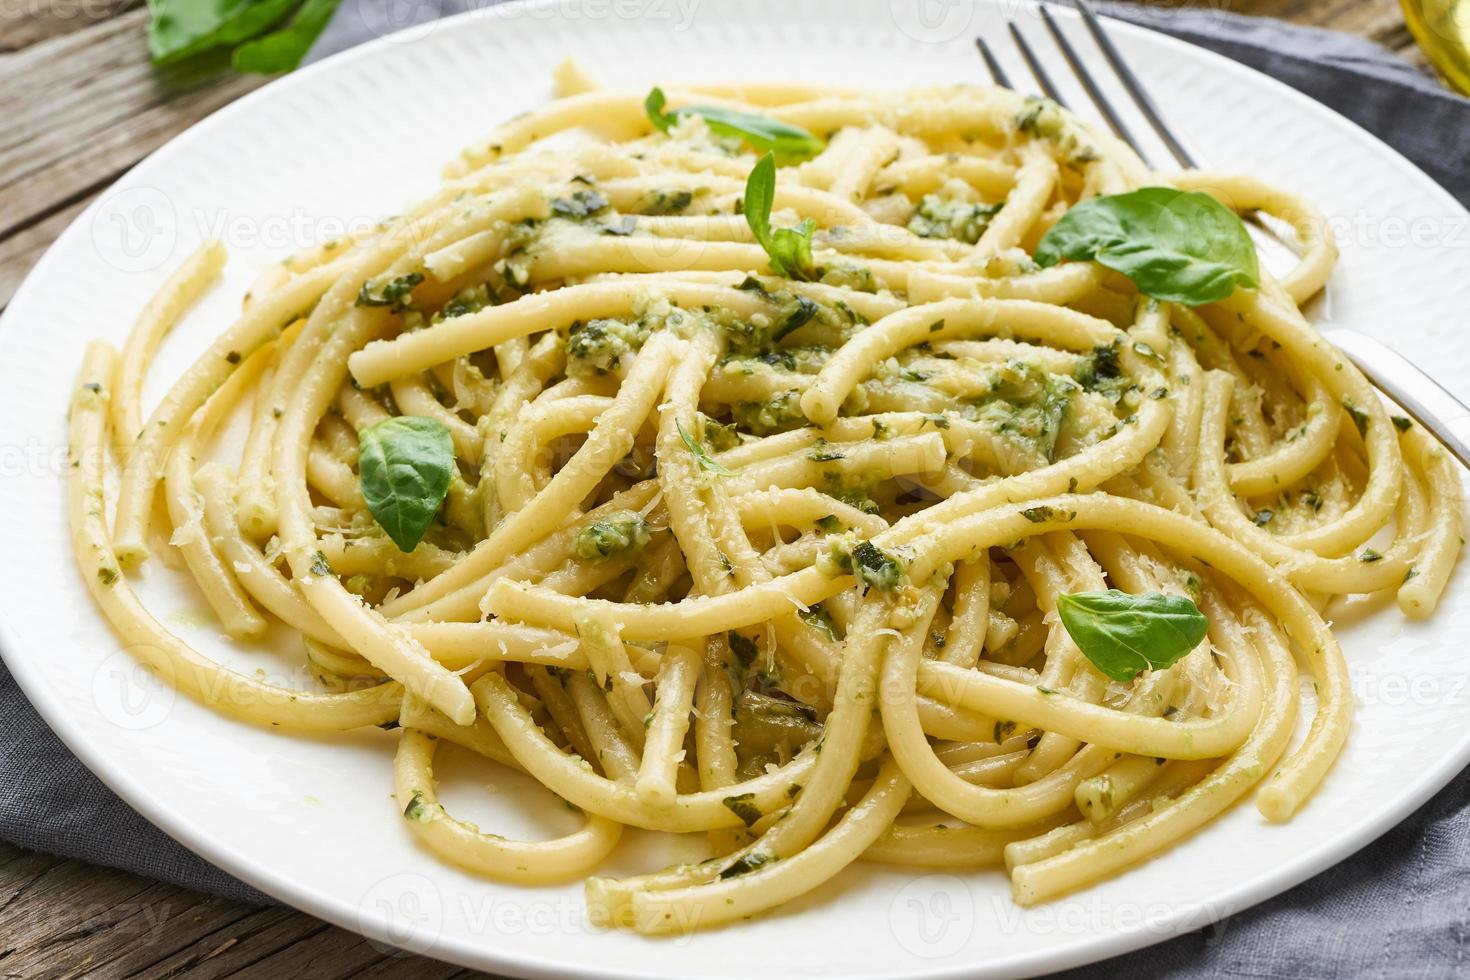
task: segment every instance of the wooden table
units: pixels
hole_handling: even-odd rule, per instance
[[[143,0],[33,0],[0,6],[0,282],[1,309],[42,252],[96,195],[163,142],[263,82],[257,77],[188,78],[158,73],[149,67],[143,37],[146,14]],[[240,974],[277,978],[417,978],[421,980],[484,976],[414,956],[386,954],[357,936],[290,909],[253,907],[0,843],[0,977],[124,976],[219,977]],[[1211,5],[1357,33],[1418,59],[1396,0],[1160,0],[1165,5]]]

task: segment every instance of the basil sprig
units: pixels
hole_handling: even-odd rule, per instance
[[[436,419],[414,416],[398,416],[383,421],[361,431],[359,466],[361,489],[370,513],[402,552],[412,552],[434,519],[448,491],[454,466],[454,449],[449,430]]]
[[[770,222],[776,183],[776,166],[773,154],[768,152],[757,163],[748,177],[744,198],[744,214],[755,238],[768,255],[774,272],[792,279],[812,281],[820,278],[811,253],[814,220],[805,218],[797,228],[771,229]]]
[[[340,0],[151,0],[147,38],[152,61],[161,64],[179,62],[201,54],[233,49],[232,62],[235,71],[273,73],[295,69],[331,18]]]
[[[1159,593],[1137,595],[1111,590],[1057,595],[1056,606],[1062,623],[1083,654],[1105,675],[1117,681],[1128,682],[1145,669],[1163,669],[1175,663],[1198,645],[1206,635],[1207,619],[1189,598]]]
[[[1072,208],[1043,236],[1034,256],[1038,264],[1050,268],[1062,259],[1093,260],[1132,279],[1142,293],[1157,299],[1196,306],[1229,298],[1238,285],[1254,288],[1260,284],[1256,250],[1239,217],[1209,194],[1148,186],[1132,192],[1089,199]]]
[[[740,139],[755,150],[772,152],[783,165],[808,159],[824,149],[824,142],[805,129],[765,116],[714,106],[692,105],[665,112],[666,98],[660,87],[654,87],[645,99],[645,110],[652,125],[665,134],[682,116],[695,115],[702,117],[710,130],[718,135]]]
[[[236,71],[266,74],[291,70],[298,66],[334,14],[341,0],[305,0],[288,23],[276,30],[243,44],[232,53],[232,66]]]
[[[683,427],[682,423],[676,420],[677,431],[685,445],[693,456],[698,469],[720,476],[735,476],[735,472],[712,457],[702,442],[694,437]]]

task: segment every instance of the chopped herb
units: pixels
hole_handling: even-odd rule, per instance
[[[1413,423],[1411,419],[1403,416],[1393,415],[1391,420],[1395,427],[1401,432],[1406,432],[1412,427]]]
[[[899,558],[864,539],[849,550],[838,546],[834,556],[837,567],[844,572],[852,574],[865,586],[887,591],[896,588],[903,578],[904,564]]]
[[[1343,402],[1343,406],[1352,419],[1360,435],[1365,437],[1369,421],[1369,416],[1365,411],[1359,408],[1353,403],[1345,399]]]
[[[748,668],[758,654],[758,649],[753,641],[741,634],[732,631],[727,634],[730,647],[733,654],[743,668]]]
[[[819,311],[817,304],[805,296],[796,296],[794,306],[786,312],[771,333],[771,340],[779,341],[810,321]]]
[[[650,326],[642,321],[631,324],[615,319],[600,318],[581,323],[574,323],[568,335],[566,348],[569,361],[569,373],[582,376],[600,376],[614,371],[624,358],[640,349],[651,331]]]
[[[1372,563],[1381,560],[1384,556],[1378,551],[1372,548],[1364,548],[1359,554],[1359,560],[1365,563]]]
[[[845,459],[844,454],[830,446],[825,439],[819,438],[813,445],[812,449],[808,452],[807,458],[815,462],[829,462]]]
[[[600,213],[609,207],[609,202],[603,195],[594,190],[578,190],[569,196],[553,198],[550,202],[550,210],[553,215],[574,220],[581,220]]]
[[[574,551],[582,559],[594,562],[599,562],[639,551],[649,543],[650,535],[648,525],[643,516],[635,511],[621,509],[581,529],[575,538]]]
[[[777,859],[757,852],[753,852],[737,859],[719,873],[719,879],[724,880],[734,878],[755,870]],[[725,800],[727,806],[730,800]]]
[[[701,443],[690,435],[684,428],[681,422],[676,419],[676,427],[681,438],[684,443],[694,457],[697,467],[702,470],[720,476],[735,476],[734,472],[713,458]]]
[[[843,638],[835,623],[821,606],[815,606],[803,611],[798,614],[800,619],[808,625],[822,632],[831,640],[835,642],[842,640]]]
[[[420,792],[415,792],[403,812],[405,819],[423,823],[429,822],[433,816],[433,805],[424,800]]]
[[[937,194],[926,194],[907,223],[908,231],[921,238],[957,240],[973,246],[978,242],[1004,204],[975,204],[947,198]]]
[[[413,272],[393,279],[379,288],[375,289],[371,280],[363,283],[355,304],[360,307],[388,307],[394,312],[400,313],[409,309],[411,304],[411,290],[424,281],[423,273]]]
[[[687,189],[658,190],[640,200],[638,210],[645,215],[658,216],[679,214],[686,210],[693,202],[693,193]]]
[[[1253,518],[1253,523],[1259,527],[1264,527],[1272,521],[1275,515],[1273,511],[1269,509],[1262,509],[1255,514]]]
[[[636,231],[637,219],[632,215],[623,215],[616,222],[598,226],[600,233],[620,237],[630,236]]]
[[[760,809],[753,802],[755,795],[752,791],[742,794],[726,797],[722,800],[722,804],[733,813],[748,827],[752,826],[764,816]]]

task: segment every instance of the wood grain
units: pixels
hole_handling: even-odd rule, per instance
[[[191,72],[159,72],[148,64],[143,32],[146,16],[142,0],[13,0],[0,10],[0,178],[0,309],[36,260],[96,194],[167,139],[263,82],[261,78]],[[260,908],[200,894],[119,871],[33,853],[0,842],[0,978],[189,978],[258,977],[285,980],[353,977],[368,980],[463,980],[484,975],[414,956],[387,952],[356,935],[285,907]],[[1208,6],[1353,32],[1416,58],[1396,0],[1155,0],[1162,6]]]
[[[194,65],[182,70],[160,71],[150,66],[143,34],[147,14],[141,3],[130,0],[10,0],[53,11],[30,28],[6,19],[0,26],[0,148],[0,309],[5,305],[30,266],[79,211],[115,179],[169,139],[202,118],[265,82],[262,77],[219,74],[216,66]],[[90,19],[83,12],[64,18],[54,12],[72,8],[83,11],[115,10],[115,15]]]

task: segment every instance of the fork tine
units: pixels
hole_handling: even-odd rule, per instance
[[[995,84],[1006,89],[1014,89],[1006,73],[999,63],[985,39],[977,36],[974,42]]]
[[[1008,28],[1029,69],[1046,96],[1063,107],[1068,106],[1052,81],[1049,74],[1036,56],[1032,48],[1014,21],[1008,21]]]
[[[1146,119],[1171,153],[1182,166],[1193,169],[1197,167],[1196,159],[1178,139],[1165,122],[1155,103],[1103,28],[1088,0],[1072,0],[1093,38]]]
[[[1076,51],[1051,16],[1047,7],[1043,3],[1038,8],[1044,22],[1071,68],[1110,127],[1119,138],[1132,147],[1145,163],[1151,165],[1143,151],[1081,60]]]

